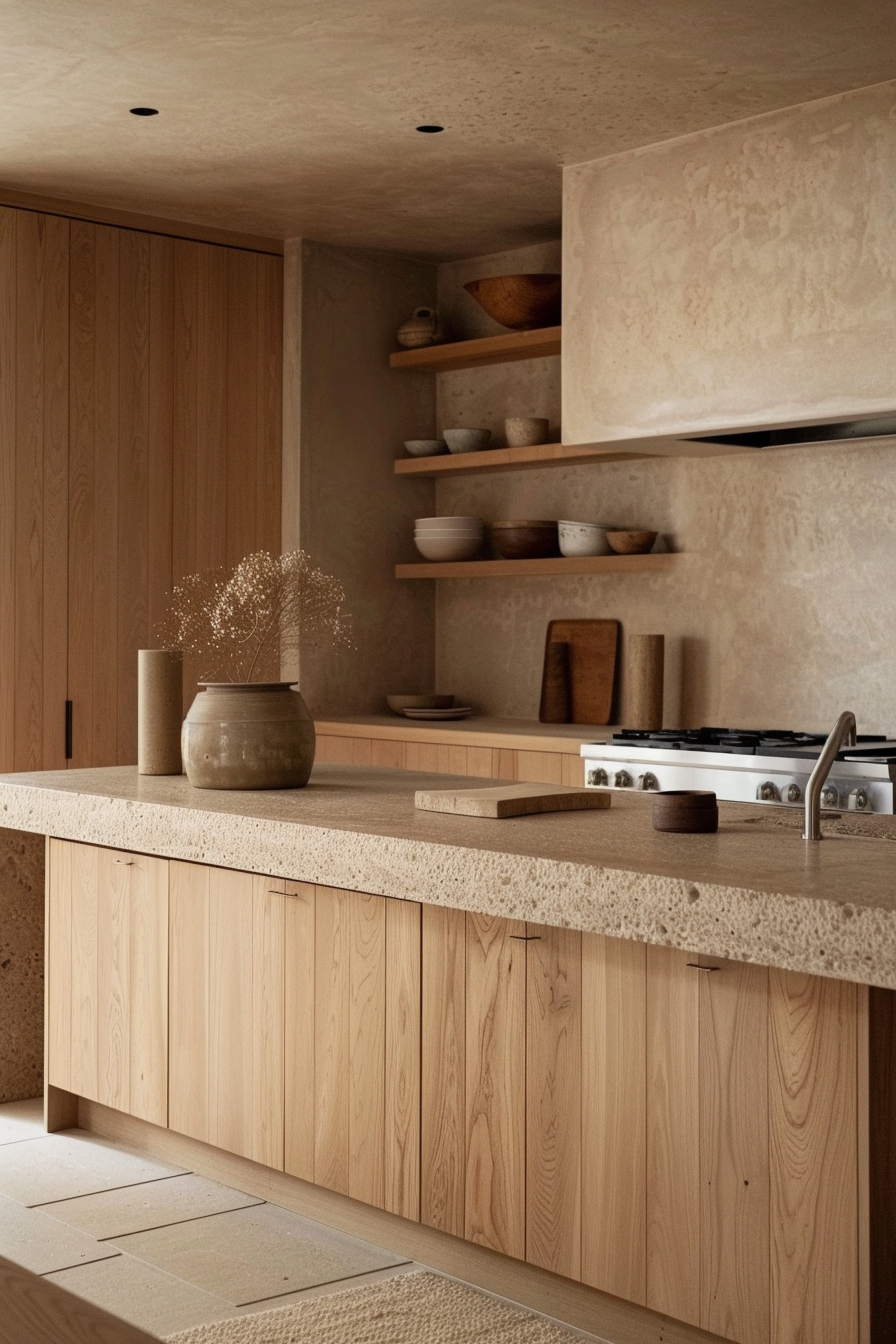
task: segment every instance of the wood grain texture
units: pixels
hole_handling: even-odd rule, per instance
[[[45,1082],[61,1089],[72,1091],[72,938],[72,846],[67,842],[49,838],[47,843],[46,900],[45,1059]]]
[[[316,892],[314,1027],[315,1105],[314,1182],[344,1195],[349,1193],[350,1111],[349,1010],[351,982],[351,915],[347,894],[336,889],[317,887]]]
[[[405,765],[405,750],[403,742],[383,740],[371,740],[371,756],[370,763],[374,768],[403,769]]]
[[[421,906],[417,903],[385,898],[386,932],[385,1026],[385,1140],[384,1208],[409,1219],[419,1220],[420,1214],[421,1011]]]
[[[15,676],[8,673],[15,668],[16,650],[16,378],[3,371],[15,370],[17,341],[17,212],[0,207],[0,667],[7,671],[0,679],[0,771],[15,771]]]
[[[422,912],[421,1199],[421,1221],[432,1227],[462,1238],[465,1227],[466,1114],[466,918],[463,912],[424,904]]]
[[[582,935],[576,931],[528,924],[526,1022],[526,1261],[574,1279],[581,1278],[582,1216]]]
[[[525,1200],[526,944],[524,923],[470,913],[467,917],[466,1020],[466,1116],[467,1150],[465,1197],[465,1237],[470,1240],[518,1258],[526,1258]]]
[[[640,453],[626,451],[618,445],[567,445],[552,443],[540,445],[488,449],[474,453],[451,454],[422,458],[402,458],[394,461],[394,473],[400,476],[433,477],[437,479],[518,470],[522,468],[540,469],[594,462],[630,460],[644,455]]]
[[[395,579],[429,579],[542,577],[581,574],[621,575],[626,574],[646,574],[672,571],[680,561],[680,555],[666,552],[590,557],[549,557],[542,559],[449,561],[404,563],[395,565]]]
[[[538,358],[560,354],[561,328],[557,326],[532,331],[506,332],[499,335],[393,352],[390,356],[390,367],[397,369],[439,371],[477,367],[529,358]]]
[[[148,399],[146,490],[147,540],[146,571],[147,577],[146,610],[148,647],[155,647],[154,634],[164,613],[173,581],[173,462],[175,350],[174,327],[174,241],[168,237],[149,236],[150,269]]]
[[[496,819],[538,813],[591,810],[607,810],[610,806],[612,796],[608,793],[583,789],[573,790],[560,785],[535,786],[515,783],[488,787],[461,788],[445,790],[418,790],[415,794],[415,807],[420,810],[440,812],[491,819]]]
[[[701,1326],[723,1337],[744,1344],[770,1344],[769,1260],[770,1244],[767,1051],[768,1047],[768,972],[765,968],[703,957],[703,962],[721,967],[717,972],[697,973],[700,992],[700,1171]]]
[[[642,1304],[646,1303],[647,1138],[647,948],[641,944],[590,934],[582,935],[582,1017],[583,1045],[582,1068],[582,1281],[625,1299]]]
[[[133,863],[127,870],[129,886],[129,1053],[130,1057],[128,1112],[161,1127],[168,1123],[168,983],[169,861],[142,855],[132,855]]]
[[[896,1244],[896,1087],[896,992],[872,987],[867,994],[867,1067],[863,1081],[867,1090],[868,1146],[864,1154],[868,1228],[860,1249],[860,1271],[866,1281],[866,1329],[860,1336],[861,1344],[878,1344],[896,1337],[896,1272],[893,1249]]]
[[[857,986],[843,982],[770,970],[769,1064],[772,1239],[771,1252],[771,1336],[776,1344],[853,1344],[858,1338],[857,1052]]]
[[[349,1027],[347,1054],[350,1083],[349,1114],[349,1195],[381,1208],[385,1206],[385,1049],[386,1030],[385,1009],[386,954],[385,902],[383,898],[352,892],[346,894],[350,908],[351,937],[350,948]]]
[[[311,884],[278,882],[268,879],[269,888],[282,887],[285,893],[284,928],[284,997],[285,1008],[284,1041],[284,1105],[285,1111],[284,1170],[307,1181],[315,1180],[314,1144],[315,1136],[315,919],[316,906],[315,889]]]
[[[130,1006],[130,901],[129,862],[121,858],[117,864],[111,851],[95,851],[97,901],[97,998],[103,1009],[97,1014],[97,1081],[94,1099],[120,1110],[129,1111],[130,1053],[129,1010]]]
[[[675,949],[651,946],[647,947],[647,1250],[646,1305],[694,1325],[700,1323],[700,1258],[699,1235],[700,1191],[699,1116],[699,985],[701,973],[686,966],[694,958]]]
[[[285,909],[288,898],[271,890],[273,885],[267,877],[252,876],[252,913],[251,973],[252,983],[251,1021],[252,1025],[251,1113],[248,1156],[274,1169],[284,1169],[284,994]]]
[[[205,1142],[209,1142],[209,1098],[208,1094],[209,1044],[208,996],[209,988],[209,904],[210,870],[202,865],[171,861],[169,869],[169,1000],[170,1045],[169,1056],[169,1126],[173,1130]]]
[[[98,851],[92,846],[79,844],[72,846],[70,901],[71,905],[71,1053],[70,1090],[82,1096],[98,1101],[97,1088],[98,1059],[97,1054],[98,994],[97,943],[98,890]]]
[[[515,778],[521,782],[562,785],[562,759],[559,753],[542,751],[522,751],[516,751]]]

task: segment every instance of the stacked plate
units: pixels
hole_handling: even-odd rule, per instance
[[[483,519],[461,516],[417,519],[415,523],[415,543],[418,550],[426,559],[434,561],[461,561],[475,558],[481,550],[485,534],[485,525]]]

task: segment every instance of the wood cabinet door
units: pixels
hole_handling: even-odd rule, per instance
[[[47,1079],[50,1084],[162,1126],[168,1121],[168,995],[168,860],[57,840],[50,840],[48,882],[48,970]]]
[[[269,878],[194,864],[171,862],[170,981],[170,1128],[277,1169],[283,1170],[283,1130],[284,932],[286,898],[277,882]]]
[[[346,890],[286,884],[291,895],[286,922],[286,1171],[414,1221],[420,1217],[420,905]]]

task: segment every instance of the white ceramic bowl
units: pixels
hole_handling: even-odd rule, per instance
[[[484,450],[488,445],[491,435],[491,431],[487,429],[467,429],[458,428],[443,430],[442,437],[447,444],[450,452],[460,453]]]
[[[464,524],[475,525],[484,530],[484,520],[478,517],[462,516],[439,516],[437,517],[419,518],[415,520],[415,527],[419,530],[431,526],[443,526]]]
[[[607,528],[600,524],[567,520],[559,520],[558,525],[558,541],[561,554],[568,557],[596,556],[610,554],[611,549],[607,540]]]
[[[445,537],[416,535],[415,544],[420,554],[430,561],[460,561],[474,559],[482,550],[482,538],[478,536],[443,536]]]
[[[441,454],[447,452],[447,443],[442,439],[421,439],[417,440],[404,441],[404,447],[410,455],[417,457]]]

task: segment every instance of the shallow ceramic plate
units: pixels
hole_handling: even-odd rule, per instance
[[[412,719],[441,720],[461,719],[468,717],[474,713],[473,707],[456,707],[449,709],[440,710],[428,709],[405,709],[403,712],[405,716]]]

